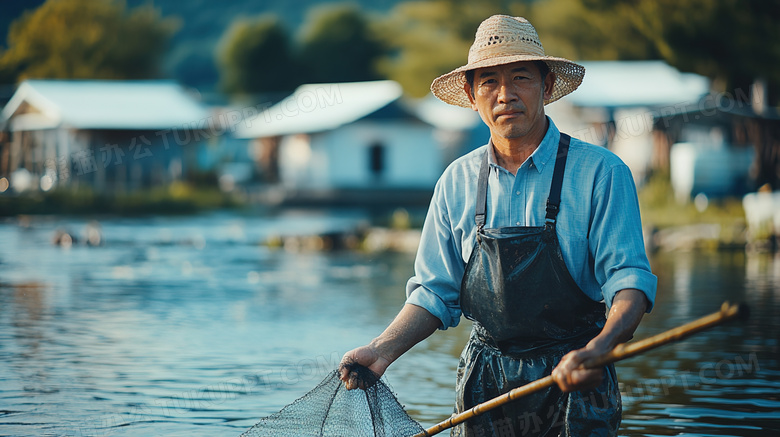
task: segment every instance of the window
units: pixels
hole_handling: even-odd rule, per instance
[[[384,170],[385,165],[384,158],[384,145],[379,142],[374,142],[369,148],[369,168],[372,174],[376,177],[380,177]]]

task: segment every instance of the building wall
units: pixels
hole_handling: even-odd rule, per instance
[[[280,146],[280,173],[284,185],[291,188],[304,189],[340,189],[371,188],[384,189],[393,188],[432,189],[443,168],[442,151],[433,135],[433,128],[425,124],[405,121],[390,121],[374,122],[366,120],[350,124],[333,131],[308,135],[296,135],[285,137]]]
[[[204,135],[199,135],[194,131],[111,130],[79,130],[60,127],[51,129],[16,131],[11,133],[6,162],[2,171],[9,174],[12,180],[21,171],[30,182],[25,185],[24,190],[49,189],[66,186],[74,188],[88,187],[98,192],[107,193],[124,192],[161,186],[187,178],[189,174],[198,170],[198,152],[205,146]]]

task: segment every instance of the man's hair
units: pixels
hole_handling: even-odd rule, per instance
[[[550,72],[549,66],[543,61],[536,60],[532,61],[537,67],[540,73],[541,79],[543,82],[546,77]],[[465,76],[467,83],[469,83],[472,96],[474,96],[474,88],[475,70],[465,70]]]

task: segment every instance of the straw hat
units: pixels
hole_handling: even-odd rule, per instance
[[[543,47],[536,31],[529,21],[524,18],[504,15],[494,15],[483,21],[477,30],[474,42],[469,51],[467,64],[435,79],[431,86],[432,93],[441,100],[452,105],[470,108],[471,104],[464,90],[465,72],[479,68],[502,65],[520,61],[544,61],[556,76],[552,97],[544,101],[545,105],[559,99],[575,90],[581,84],[585,71],[584,67],[569,60],[545,55]]]

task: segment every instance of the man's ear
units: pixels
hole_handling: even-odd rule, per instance
[[[548,100],[552,97],[554,89],[556,78],[556,73],[550,72],[545,76],[544,83],[544,92],[543,96],[544,100]]]
[[[468,98],[471,103],[471,106],[474,111],[478,111],[475,100],[474,95],[473,95],[471,86],[467,80],[465,83],[464,81],[464,91],[466,94]]]

